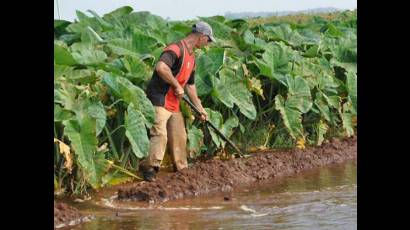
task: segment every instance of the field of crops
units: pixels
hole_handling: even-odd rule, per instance
[[[197,65],[195,82],[200,97],[210,116],[211,121],[243,148],[304,148],[309,145],[320,145],[332,136],[355,136],[357,121],[357,52],[356,11],[336,13],[330,20],[317,16],[302,21],[260,20],[229,20],[221,16],[199,18],[212,26],[217,42],[208,47],[196,51]],[[184,37],[190,30],[193,21],[174,22],[165,20],[148,12],[133,12],[132,7],[122,7],[102,16],[90,11],[85,13],[77,11],[77,20],[73,22],[54,20],[54,180],[55,192],[84,193],[90,188],[97,189],[107,185],[113,185],[134,179],[139,160],[147,156],[149,143],[148,130],[154,122],[154,109],[144,92],[158,58],[165,46]],[[188,149],[192,157],[224,151],[225,142],[203,124],[193,118],[193,112],[183,102],[181,106],[186,120],[188,139]]]

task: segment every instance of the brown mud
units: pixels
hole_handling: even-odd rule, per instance
[[[331,164],[341,163],[350,159],[356,159],[357,155],[357,140],[354,136],[353,138],[339,139],[334,138],[320,147],[313,147],[302,150],[298,149],[258,153],[248,158],[241,158],[225,161],[214,159],[196,163],[191,167],[172,174],[168,174],[157,178],[155,182],[139,182],[121,186],[118,191],[118,200],[124,200],[141,201],[153,203],[190,197],[217,192],[228,192],[232,191],[234,187],[251,184],[258,181],[275,178],[275,177],[292,175],[301,171],[319,167]]]
[[[80,211],[74,207],[62,202],[54,201],[54,229],[57,229],[81,223],[90,218],[86,217],[80,213]]]

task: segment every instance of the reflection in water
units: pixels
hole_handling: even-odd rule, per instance
[[[143,205],[132,202],[112,203],[116,208],[110,208],[104,205],[104,202],[84,203],[77,205],[83,212],[93,214],[96,218],[91,221],[69,229],[95,230],[100,229],[215,229],[346,229],[356,229],[357,219],[357,195],[356,164],[354,160],[340,165],[312,170],[289,177],[277,178],[272,181],[237,189],[229,196],[233,198],[229,201],[223,201],[224,194],[217,194],[191,199],[172,201],[156,205]],[[101,196],[107,199],[112,196],[112,192]],[[134,209],[121,209],[117,207],[126,207]]]

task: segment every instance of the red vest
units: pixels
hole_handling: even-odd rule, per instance
[[[183,59],[180,70],[176,76],[175,76],[177,81],[178,81],[182,88],[184,88],[194,68],[195,64],[195,57],[193,52],[192,55],[190,55],[184,41],[181,41],[183,47],[183,51],[184,53],[182,56]],[[165,103],[164,107],[169,111],[174,112],[178,112],[180,111],[179,104],[180,103],[175,94],[173,87],[170,87],[166,95],[165,96]],[[172,50],[177,56],[179,59],[181,56],[181,52],[180,47],[176,44],[171,44],[164,49],[164,51]]]

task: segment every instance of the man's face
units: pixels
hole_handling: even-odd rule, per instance
[[[207,45],[209,45],[210,42],[211,44],[211,38],[210,40],[209,36],[205,35],[201,35],[198,42],[195,47],[197,48],[201,48]]]

